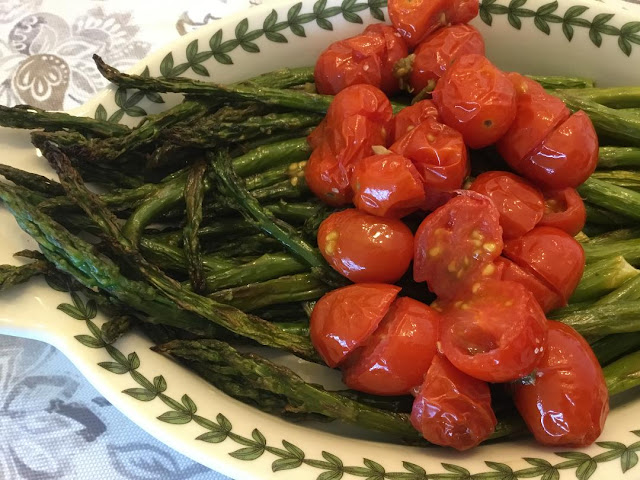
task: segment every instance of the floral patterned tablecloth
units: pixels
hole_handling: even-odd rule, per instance
[[[190,460],[160,443],[139,428],[107,402],[63,355],[52,347],[40,342],[0,335],[0,479],[56,480],[63,479],[209,480],[227,478]],[[177,2],[139,2],[125,0],[0,0],[0,104],[11,105],[26,103],[46,109],[70,109],[83,103],[106,84],[94,68],[90,55],[97,53],[116,67],[126,69],[160,46],[208,22],[271,0],[184,0]]]

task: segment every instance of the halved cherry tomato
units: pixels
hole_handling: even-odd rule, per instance
[[[399,91],[399,82],[393,75],[393,67],[397,61],[407,56],[408,52],[407,47],[401,35],[392,26],[381,24],[374,24],[367,27],[362,34],[332,43],[328,48],[321,53],[316,62],[314,76],[318,93],[335,95],[346,87],[357,84],[369,84],[379,88],[389,95]]]
[[[585,255],[582,246],[573,237],[562,230],[551,227],[536,227],[522,237],[510,240],[504,244],[504,255],[526,271],[534,273],[560,295],[564,302],[568,300],[579,282],[583,272],[585,263]]]
[[[444,356],[436,355],[423,383],[414,400],[411,416],[411,423],[429,442],[443,446],[449,446],[461,451],[474,447],[489,437],[494,431],[497,421],[491,406],[491,397],[489,387],[487,383],[469,376],[458,370]]]
[[[505,382],[517,379],[530,373],[541,360],[545,346],[547,326],[545,315],[531,292],[519,283],[507,281],[488,279],[475,284],[470,292],[456,297],[444,308],[441,326],[441,350],[454,366],[470,376],[489,382]]]
[[[509,129],[497,143],[498,151],[504,159],[512,168],[516,169],[529,153],[545,139],[556,127],[570,117],[570,112],[562,100],[546,92],[540,84],[513,71],[507,75],[516,90],[517,111],[515,119]]]
[[[310,334],[313,345],[329,367],[335,367],[344,361],[349,354],[362,344],[376,329],[379,323],[383,319],[401,288],[393,285],[370,283],[351,285],[334,290],[324,295],[316,304],[312,312],[310,320]]]
[[[514,388],[514,398],[516,407],[537,441],[543,445],[581,447],[592,444],[601,434],[609,409],[609,397],[605,379],[600,366],[588,343],[570,326],[550,320],[549,325],[546,353],[536,369],[534,381],[523,384],[516,384]]]
[[[498,257],[495,262],[498,279],[516,282],[522,285],[531,292],[542,309],[545,313],[565,305],[566,303],[558,293],[550,288],[547,284],[543,282],[533,273],[527,272],[511,261],[504,257]]]
[[[519,237],[534,228],[543,216],[544,206],[542,193],[527,181],[516,175],[502,171],[490,171],[479,175],[469,188],[490,198],[500,213],[500,224],[503,229],[503,239]]]
[[[443,204],[451,196],[443,194],[461,187],[469,171],[469,163],[466,146],[460,133],[432,118],[427,118],[392,145],[390,150],[411,160],[416,167],[424,182],[426,191],[426,208],[432,210]]]
[[[396,299],[374,333],[367,339],[362,347],[353,353],[343,367],[343,381],[349,388],[379,395],[399,395],[411,393],[411,389],[421,384],[436,352],[440,314],[428,306],[408,297]]]
[[[574,188],[568,187],[564,189],[545,192],[545,208],[543,217],[539,224],[541,226],[548,226],[558,228],[565,231],[573,236],[577,235],[584,227],[586,220],[586,211],[584,203],[577,191]]]
[[[493,274],[493,260],[499,256],[503,248],[502,229],[499,224],[499,213],[489,198],[474,192],[464,191],[427,216],[416,231],[414,245],[414,279],[418,282],[426,281],[430,290],[440,297],[452,298],[471,286],[478,276]]]
[[[467,23],[478,14],[479,4],[478,0],[388,0],[388,7],[389,16],[392,24],[405,39],[410,48],[414,47],[435,30],[451,23]]]
[[[460,24],[443,28],[432,34],[419,44],[414,53],[414,58],[409,79],[409,83],[415,95],[427,87],[432,91],[439,78],[443,76],[447,69],[460,57],[467,54],[477,54],[484,55],[485,51],[484,41],[481,34],[472,26],[464,24]]]
[[[390,218],[400,218],[420,208],[425,202],[424,184],[418,172],[410,160],[400,155],[389,153],[390,154],[375,155],[363,158],[355,162],[351,178],[351,184],[354,194],[354,204],[358,209],[370,214]]]
[[[355,283],[366,282],[395,283],[406,272],[413,257],[413,235],[407,226],[400,220],[375,216],[353,209],[347,209],[340,212],[333,213],[320,224],[317,236],[318,246],[322,255],[335,270]]]
[[[582,111],[578,111],[548,135],[538,147],[524,159],[516,169],[521,174],[536,184],[547,189],[559,189],[567,187],[576,187],[583,183],[595,170],[598,159],[598,138],[592,123],[587,114]]]
[[[493,144],[506,133],[516,116],[516,92],[508,77],[482,55],[472,54],[459,57],[438,82],[433,94],[433,99],[445,124],[457,130],[462,134],[466,144],[472,148],[480,148]]]
[[[437,109],[431,100],[422,100],[410,106],[403,108],[399,113],[395,115],[392,127],[391,140],[396,142],[411,130],[426,120],[430,118],[440,121]]]

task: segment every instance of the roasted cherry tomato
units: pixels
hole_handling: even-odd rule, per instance
[[[390,218],[400,218],[416,210],[425,204],[425,194],[423,181],[417,170],[410,160],[400,155],[389,153],[390,154],[375,155],[363,158],[355,162],[351,178],[351,184],[354,194],[354,204],[358,209],[370,214]]]
[[[547,136],[540,145],[533,150],[515,169],[536,184],[546,189],[561,189],[567,187],[576,187],[583,183],[595,170],[598,160],[598,138],[592,123],[587,114],[579,110]]]
[[[341,274],[354,282],[370,282],[393,283],[400,279],[407,270],[412,259],[413,235],[407,226],[400,220],[375,216],[353,209],[348,209],[332,214],[322,222],[318,230],[317,241],[321,253],[330,265]]]
[[[361,115],[379,125],[386,130],[384,139],[389,132],[393,114],[392,106],[387,96],[379,89],[370,85],[354,85],[343,90],[334,97],[327,111],[326,120],[326,126],[329,128],[335,127],[348,118],[355,115]]]
[[[321,143],[312,153],[305,167],[305,181],[310,190],[325,203],[336,206],[343,205],[351,202],[353,194],[349,181],[350,169],[349,165],[345,165],[338,161],[330,148],[327,144]]]
[[[551,227],[536,227],[522,237],[510,240],[504,244],[504,256],[508,258],[527,271],[534,273],[560,295],[565,303],[574,291],[582,276],[585,263],[585,256],[583,248],[573,237],[562,230]]]
[[[407,56],[408,52],[405,42],[400,34],[393,27],[382,24],[375,24],[367,27],[362,34],[332,43],[328,48],[321,53],[315,65],[314,76],[318,93],[335,95],[346,87],[358,84],[369,84],[379,88],[388,94],[392,94],[399,90],[399,84],[393,73],[394,66],[397,61]]]
[[[401,288],[391,285],[370,283],[351,285],[334,290],[324,295],[315,305],[310,320],[310,335],[314,346],[327,365],[333,368],[342,363],[349,354],[362,344],[376,329],[379,323],[383,319]]]
[[[392,24],[404,38],[410,48],[414,47],[434,31],[449,24],[466,23],[473,19],[479,13],[479,0],[388,0],[388,7],[389,16]]]
[[[474,192],[465,191],[452,199],[425,218],[415,234],[414,249],[414,279],[418,282],[426,281],[430,289],[440,297],[449,298],[459,295],[475,281],[478,276],[493,274],[493,260],[499,256],[503,248],[502,229],[499,224],[499,212],[488,198]]]
[[[494,431],[497,421],[491,406],[491,397],[488,383],[469,376],[458,370],[444,356],[436,355],[423,383],[414,400],[411,416],[411,424],[430,442],[438,445],[452,447],[460,451],[472,448],[488,438]]]
[[[393,142],[397,141],[411,130],[426,120],[430,118],[440,121],[437,109],[431,100],[422,100],[410,106],[403,108],[399,113],[395,115],[392,128],[391,138]]]
[[[433,100],[439,111],[444,123],[457,130],[462,134],[466,144],[472,148],[480,148],[493,144],[506,133],[516,116],[516,92],[508,77],[482,55],[472,54],[459,57],[438,82],[433,94]]]
[[[537,441],[543,445],[577,447],[591,445],[601,434],[609,409],[609,397],[606,382],[600,366],[588,343],[574,330],[569,326],[556,321],[549,321],[548,339],[545,355],[536,369],[534,381],[515,385],[514,390],[515,405]]]
[[[467,54],[477,54],[484,55],[485,51],[484,41],[481,34],[471,25],[461,24],[442,28],[428,37],[420,43],[414,52],[414,57],[409,78],[409,83],[415,95],[426,88],[430,91],[434,89],[437,81],[458,58]]]
[[[543,217],[539,224],[541,226],[546,226],[558,228],[565,231],[573,236],[577,235],[584,227],[586,220],[586,211],[584,203],[577,191],[574,188],[568,187],[564,189],[545,192],[545,208]]]
[[[474,285],[470,291],[450,301],[444,309],[441,327],[441,352],[459,369],[472,377],[491,382],[505,382],[517,379],[530,373],[541,360],[545,346],[547,326],[545,315],[532,293],[519,283],[500,280],[487,279]]]
[[[469,162],[466,147],[460,133],[432,118],[427,118],[392,145],[390,150],[410,159],[416,167],[422,178],[425,185],[427,201],[424,206],[431,211],[446,202],[450,195],[443,195],[461,187],[469,171]]]
[[[542,193],[527,181],[511,173],[500,171],[482,172],[471,185],[469,188],[490,198],[500,213],[500,225],[502,226],[504,239],[519,237],[534,228],[543,216],[544,206]]]
[[[368,338],[360,349],[356,350],[343,366],[343,381],[349,388],[379,395],[396,395],[409,394],[412,388],[421,385],[436,352],[440,314],[428,306],[407,296],[396,300],[374,333]]]
[[[497,274],[497,278],[502,280],[516,282],[522,285],[531,292],[542,309],[545,313],[565,305],[565,301],[562,298],[556,291],[551,289],[546,283],[542,281],[533,273],[527,272],[511,261],[504,257],[498,257],[495,262]]]
[[[570,112],[562,100],[546,92],[540,84],[517,73],[514,72],[507,74],[516,91],[517,110],[515,119],[506,133],[497,143],[498,151],[507,163],[513,168],[517,169],[519,165],[532,150],[537,146],[561,123],[569,118]]]

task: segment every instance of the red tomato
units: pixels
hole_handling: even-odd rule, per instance
[[[362,34],[332,43],[328,48],[321,53],[315,65],[314,76],[318,93],[335,95],[346,87],[358,84],[369,84],[379,88],[388,94],[393,94],[399,90],[399,82],[393,75],[393,68],[396,62],[408,55],[407,47],[401,35],[397,33],[393,27],[382,24],[375,24],[367,27]]]
[[[550,320],[546,352],[535,373],[535,382],[515,385],[514,398],[516,406],[536,440],[543,445],[581,447],[592,444],[601,434],[609,409],[609,397],[605,379],[600,366],[588,343],[572,327]]]
[[[400,279],[407,270],[412,259],[413,235],[407,226],[400,220],[374,216],[354,209],[348,209],[332,214],[322,222],[318,230],[317,241],[321,253],[327,261],[335,270],[355,283],[368,282],[393,283]]]
[[[543,196],[538,189],[522,178],[510,173],[501,171],[482,172],[471,185],[469,188],[490,198],[500,213],[500,224],[503,229],[503,239],[519,237],[534,228],[543,216],[544,209]]]
[[[335,206],[343,205],[351,202],[353,193],[349,181],[350,168],[338,161],[328,145],[322,142],[312,153],[305,167],[305,181],[310,190],[325,203]]]
[[[477,276],[489,275],[493,273],[493,268],[484,268],[492,265],[493,260],[499,256],[503,248],[502,229],[499,224],[499,213],[491,201],[486,197],[473,192],[465,191],[426,217],[417,230],[414,243],[414,279],[418,282],[426,281],[430,290],[440,297],[451,298],[475,282]]]
[[[439,81],[433,93],[433,99],[445,124],[459,131],[463,136],[466,144],[472,148],[480,148],[493,144],[506,133],[516,116],[516,92],[508,77],[482,55],[472,54],[459,57]]]
[[[435,30],[451,23],[467,23],[478,14],[479,4],[478,0],[388,0],[388,7],[389,16],[392,24],[405,39],[410,48],[414,47]]]
[[[469,171],[469,163],[466,146],[459,132],[431,118],[427,118],[391,146],[390,150],[410,159],[416,167],[425,184],[427,199],[426,208],[431,210],[437,208],[450,197],[446,195],[443,202],[443,194],[461,187]]]
[[[542,309],[545,313],[565,305],[566,303],[557,292],[553,290],[545,283],[540,280],[532,273],[527,272],[511,261],[503,257],[498,257],[495,262],[497,274],[497,278],[502,280],[516,282],[522,285],[531,292]]]
[[[485,381],[499,383],[517,379],[530,373],[541,360],[545,346],[547,327],[545,315],[531,292],[519,283],[507,281],[487,279],[474,285],[471,291],[452,300],[444,309],[440,335],[442,352],[456,368],[471,376]]]
[[[351,176],[351,183],[354,194],[354,204],[358,209],[370,214],[390,218],[400,218],[416,210],[425,204],[425,198],[424,185],[418,172],[410,160],[400,155],[391,153],[380,155],[375,155],[361,159],[355,162],[353,172]]]
[[[379,89],[370,85],[355,85],[346,88],[336,95],[328,108],[326,117],[328,127],[334,127],[338,125],[347,118],[356,115],[361,115],[384,128],[388,134],[393,116],[393,108],[387,96]]]
[[[573,188],[568,187],[564,189],[551,191],[545,193],[545,207],[543,219],[539,223],[540,226],[546,226],[558,228],[565,231],[572,236],[577,235],[584,227],[586,220],[586,211],[584,203],[577,191]]]
[[[491,399],[489,387],[487,383],[469,376],[458,370],[444,356],[436,355],[423,383],[414,401],[411,416],[411,423],[429,442],[443,446],[449,446],[461,451],[474,447],[489,437],[494,431],[497,421],[491,406]]]
[[[576,187],[583,183],[593,172],[597,166],[598,156],[598,138],[592,123],[587,114],[582,111],[578,111],[546,137],[541,144],[526,157],[516,169],[521,174],[540,186],[549,189],[561,189],[567,187]]]
[[[361,348],[354,352],[343,367],[343,381],[350,388],[378,395],[396,395],[409,394],[413,388],[421,384],[436,352],[440,314],[426,305],[408,297],[403,297],[396,300],[374,333],[369,337]]]
[[[426,120],[430,118],[440,121],[437,109],[431,100],[422,100],[410,106],[403,108],[399,113],[395,115],[392,127],[391,139],[394,143],[411,130]]]
[[[522,268],[537,275],[542,281],[547,283],[552,289],[559,293],[565,303],[570,297],[579,282],[583,272],[585,263],[585,255],[582,246],[572,236],[561,230],[551,227],[538,227],[519,238],[510,240],[504,244],[504,255]]]
[[[507,163],[513,168],[517,169],[520,164],[531,151],[542,142],[552,130],[569,117],[570,112],[562,100],[547,93],[540,84],[517,73],[514,72],[507,74],[516,91],[517,110],[515,119],[508,131],[497,143],[498,151]]]
[[[431,92],[439,78],[443,76],[449,66],[461,56],[469,54],[477,54],[484,55],[485,51],[484,41],[481,34],[471,25],[461,24],[442,28],[421,42],[414,52],[415,57],[412,64],[411,73],[409,77],[409,83],[414,93],[417,93],[428,87]]]
[[[392,285],[371,283],[351,285],[334,290],[324,295],[316,304],[312,312],[310,320],[310,334],[313,345],[329,367],[335,367],[344,361],[346,357],[358,347],[375,331],[379,323],[383,319],[401,288]]]

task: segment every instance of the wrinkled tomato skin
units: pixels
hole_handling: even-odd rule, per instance
[[[558,293],[566,304],[578,284],[583,274],[585,262],[585,255],[582,246],[573,237],[562,230],[552,227],[537,227],[520,238],[510,240],[505,243],[503,255],[525,270],[532,273]]]
[[[560,189],[568,187],[576,187],[583,183],[593,172],[597,166],[598,156],[598,138],[592,123],[587,114],[579,110],[547,136],[540,145],[521,162],[515,169],[521,174],[543,189]]]
[[[440,314],[428,306],[408,297],[403,297],[395,300],[384,319],[380,323],[376,331],[368,338],[360,349],[356,350],[343,366],[343,381],[349,388],[378,395],[398,395],[409,394],[413,388],[421,384],[436,352]]]
[[[310,320],[310,334],[313,345],[328,366],[334,368],[340,364],[375,331],[379,323],[383,319],[401,288],[392,285],[371,283],[369,284],[354,284],[334,290],[324,295],[315,305]]]
[[[361,115],[389,131],[391,122],[393,117],[393,108],[387,96],[380,89],[370,85],[354,85],[345,89],[336,95],[332,101],[327,111],[326,119],[328,127],[334,127],[353,115]]]
[[[544,211],[544,201],[542,193],[536,188],[524,179],[508,172],[498,171],[490,171],[479,175],[469,188],[490,198],[500,213],[500,225],[503,227],[503,239],[516,238],[533,229],[543,217]]]
[[[499,214],[492,202],[486,197],[475,192],[465,191],[452,199],[424,219],[416,232],[414,242],[414,281],[419,282],[426,281],[430,290],[443,299],[451,298],[470,286],[476,281],[476,277],[493,273],[493,269],[484,269],[499,256],[503,246],[502,229],[499,224]]]
[[[391,26],[380,24],[375,24],[367,27],[362,34],[346,39],[335,42],[320,54],[315,66],[314,75],[316,86],[319,93],[334,95],[350,86],[358,84],[368,84],[379,88],[387,94],[396,93],[399,89],[398,81],[393,75],[393,67],[397,61],[407,56],[408,52],[407,47],[402,37]]]
[[[453,64],[459,57],[469,54],[476,54],[485,55],[485,45],[482,36],[474,27],[464,24],[460,24],[442,28],[434,33],[419,44],[414,53],[415,57],[412,66],[409,83],[415,95],[429,86],[432,91],[439,78],[443,76],[449,66]]]
[[[453,299],[444,309],[440,336],[442,352],[456,368],[473,377],[489,382],[500,383],[518,379],[530,373],[541,360],[545,346],[547,331],[547,321],[545,315],[531,292],[519,283],[500,280],[488,279],[475,285],[471,292]]]
[[[546,92],[540,84],[518,73],[512,72],[507,75],[515,88],[517,109],[515,119],[505,134],[498,140],[496,145],[499,153],[512,168],[517,169],[529,153],[536,147],[560,124],[570,117],[570,112],[562,100]]]
[[[312,192],[325,203],[334,206],[338,206],[350,203],[353,195],[349,182],[350,168],[338,161],[327,144],[320,144],[312,153],[305,167],[305,180],[307,185]]]
[[[458,58],[454,64],[448,68],[443,77],[438,81],[432,97],[445,124],[459,131],[470,148],[477,149],[493,144],[506,133],[516,116],[516,92],[508,77],[498,69],[483,55],[471,54]]]
[[[540,444],[552,446],[583,447],[592,444],[601,434],[609,409],[609,397],[605,379],[600,366],[588,343],[572,327],[550,320],[546,353],[535,371],[535,381],[527,384],[514,384],[514,398],[516,407],[535,438]]]
[[[391,137],[392,143],[397,141],[410,131],[428,119],[433,119],[440,122],[439,115],[437,109],[431,100],[422,100],[410,106],[404,108],[395,115],[392,128]]]
[[[578,192],[574,188],[568,187],[564,189],[544,192],[545,202],[545,209],[543,217],[539,223],[540,226],[546,226],[558,228],[573,236],[577,235],[583,228],[586,222],[586,211],[584,203]]]
[[[351,184],[354,194],[354,204],[357,209],[373,215],[390,218],[400,218],[415,211],[425,204],[425,194],[423,182],[417,170],[410,160],[402,156],[392,153],[365,157],[355,162],[351,178]]]
[[[460,133],[432,118],[428,118],[391,145],[390,150],[411,160],[417,169],[423,180],[425,186],[426,200],[425,209],[434,210],[450,197],[444,194],[460,188],[468,174],[470,165],[466,146]]]
[[[353,209],[347,209],[332,214],[322,222],[318,230],[317,239],[319,250],[328,263],[338,272],[355,283],[371,282],[382,283],[395,283],[408,269],[413,256],[413,235],[408,227],[400,220],[375,216]]]
[[[491,406],[491,397],[488,383],[469,376],[458,370],[444,356],[436,355],[414,400],[411,416],[411,423],[423,436],[427,441],[442,446],[452,447],[460,451],[464,451],[476,446],[489,437],[494,431],[497,421]]]

